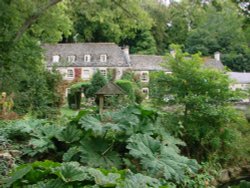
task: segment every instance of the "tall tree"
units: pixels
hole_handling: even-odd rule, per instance
[[[0,67],[0,90],[9,93],[13,92],[15,96],[14,100],[15,104],[15,110],[21,113],[25,113],[29,110],[35,112],[42,112],[39,116],[44,116],[43,112],[47,112],[49,108],[57,107],[60,102],[56,90],[56,85],[59,79],[56,74],[52,74],[46,71],[43,62],[43,58],[41,46],[40,47],[41,42],[56,42],[62,39],[62,35],[69,35],[71,27],[71,22],[66,14],[67,8],[64,3],[58,3],[61,1],[55,0],[46,1],[48,0],[36,1],[31,0],[23,1],[14,1],[4,0],[0,2],[0,7],[2,11],[0,15]]]
[[[234,140],[234,136],[228,136],[236,130],[233,125],[239,121],[237,112],[230,105],[230,100],[238,95],[229,89],[230,81],[228,76],[219,71],[212,69],[207,69],[203,68],[203,62],[199,54],[190,55],[181,51],[180,47],[172,46],[176,52],[175,58],[167,54],[167,62],[166,66],[172,70],[172,74],[163,75],[158,86],[160,88],[165,88],[165,95],[159,99],[163,102],[168,98],[168,103],[174,105],[175,105],[174,115],[178,114],[178,124],[183,126],[182,138],[184,139],[188,146],[187,154],[194,155],[198,160],[206,159],[211,154],[219,152],[225,152],[231,147],[228,143]]]

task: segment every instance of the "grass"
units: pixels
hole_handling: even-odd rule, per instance
[[[79,111],[77,110],[73,110],[67,107],[69,106],[66,105],[64,106],[60,109],[61,116],[64,117],[64,116],[69,117],[76,116],[77,115]]]

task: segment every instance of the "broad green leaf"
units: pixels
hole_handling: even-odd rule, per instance
[[[112,187],[116,186],[117,182],[120,178],[121,177],[120,174],[116,173],[109,173],[106,175],[105,175],[99,170],[92,168],[88,170],[90,174],[94,177],[95,181],[96,184],[104,187]]]
[[[107,168],[116,167],[118,168],[121,164],[121,159],[119,153],[113,150],[113,143],[107,141],[100,138],[94,138],[90,139],[90,138],[81,141],[81,145],[79,148],[81,152],[80,156],[81,158],[81,162],[91,167],[98,167]]]
[[[23,165],[17,168],[17,170],[16,170],[12,173],[10,178],[6,180],[6,185],[4,186],[9,187],[14,183],[20,180],[27,174],[32,170],[32,166],[28,164],[29,165]]]
[[[87,169],[83,167],[77,162],[70,162],[66,163],[61,163],[63,164],[59,167],[54,168],[52,171],[55,174],[65,182],[69,182],[80,181],[89,180],[89,176],[86,170]]]
[[[139,159],[142,166],[147,172],[149,174],[155,177],[163,177],[169,180],[174,180],[178,182],[182,181],[186,172],[195,172],[198,168],[198,164],[194,161],[182,156],[177,153],[175,149],[170,146],[165,146],[159,141],[146,134],[137,134],[130,137],[128,141],[127,149],[130,149],[129,154],[138,159]]]
[[[62,141],[68,143],[72,143],[77,141],[81,139],[82,134],[81,130],[77,129],[76,127],[72,125],[69,125],[59,133],[56,137],[57,137],[59,141]]]

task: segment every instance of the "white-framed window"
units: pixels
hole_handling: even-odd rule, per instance
[[[105,77],[107,76],[107,70],[105,69],[100,69],[100,73]]]
[[[85,79],[89,79],[90,77],[90,70],[85,69],[84,71],[83,69],[83,72],[82,75],[83,73],[82,78]]]
[[[102,54],[101,56],[100,54],[100,62],[107,62],[107,55],[106,54]]]
[[[71,55],[67,57],[68,62],[75,62],[76,60],[76,56],[75,55]]]
[[[91,55],[87,54],[88,55],[84,55],[84,62],[90,62],[91,60]]]
[[[145,99],[148,99],[149,97],[149,88],[142,88],[142,90],[141,90],[145,95],[146,96]]]
[[[149,80],[149,76],[148,72],[142,72],[141,75],[141,81],[144,82],[148,82]]]
[[[60,59],[60,56],[58,55],[53,55],[52,60],[53,63],[58,63]]]
[[[74,78],[74,69],[67,69],[67,75],[66,73],[67,78]]]

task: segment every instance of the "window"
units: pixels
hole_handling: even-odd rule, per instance
[[[88,70],[83,70],[83,79],[89,79],[90,77],[90,71]]]
[[[107,70],[103,69],[101,69],[100,72],[105,78],[107,75]]]
[[[141,75],[141,81],[144,82],[148,82],[149,80],[148,72],[142,72]]]
[[[75,62],[76,58],[76,56],[72,55],[70,56],[68,56],[68,62]]]
[[[145,95],[146,96],[145,99],[148,99],[149,97],[149,89],[147,88],[142,88],[142,91]]]
[[[58,55],[54,55],[52,58],[52,62],[56,63],[59,62],[60,58],[60,56]]]
[[[91,56],[89,55],[84,55],[84,62],[90,62],[91,60]]]
[[[103,54],[104,55],[100,55],[100,62],[106,62],[107,60],[107,55]]]
[[[67,69],[67,77],[69,78],[73,78],[74,76],[74,70],[72,69]]]

